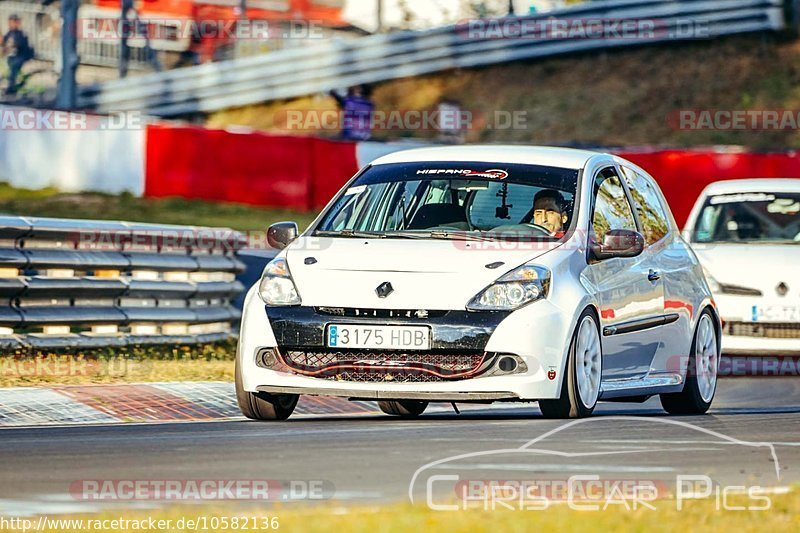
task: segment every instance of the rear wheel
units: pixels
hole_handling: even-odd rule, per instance
[[[280,421],[288,419],[295,409],[299,399],[299,395],[289,394],[272,395],[265,393],[254,393],[244,390],[241,373],[241,366],[237,356],[235,367],[235,386],[238,406],[243,415],[251,420],[274,421]]]
[[[602,349],[597,321],[591,310],[587,309],[581,314],[570,347],[566,370],[563,379],[561,397],[556,400],[539,400],[539,406],[545,418],[580,418],[590,416],[594,410],[599,399],[602,371]]]
[[[428,402],[411,400],[399,400],[395,401],[379,401],[378,404],[379,408],[386,414],[408,418],[416,417],[422,414],[426,409],[428,405]]]
[[[692,344],[684,389],[681,393],[665,394],[661,395],[660,399],[663,407],[669,414],[680,415],[703,414],[707,412],[715,396],[720,358],[720,352],[717,334],[711,312],[706,309],[700,317]]]

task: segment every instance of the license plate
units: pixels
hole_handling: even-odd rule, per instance
[[[751,320],[754,322],[800,322],[800,307],[796,306],[768,306],[764,307],[758,306],[753,306]]]
[[[429,350],[431,345],[430,327],[404,326],[343,325],[329,325],[327,333],[327,346],[333,348],[376,349],[403,350]]]

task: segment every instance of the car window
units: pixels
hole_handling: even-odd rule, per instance
[[[488,230],[506,224],[510,221],[514,223],[527,222],[526,217],[531,211],[536,193],[542,189],[506,183],[491,183],[487,189],[476,192],[469,211],[472,220],[475,227],[482,230]]]
[[[420,238],[432,232],[444,232],[455,238],[464,238],[464,233],[492,240],[513,234],[514,238],[545,239],[562,239],[573,217],[574,203],[578,179],[578,170],[534,165],[476,162],[421,162],[378,165],[367,170],[341,194],[334,204],[325,214],[316,231],[331,236],[351,232],[383,233],[386,238]]]
[[[628,184],[633,202],[641,223],[645,241],[648,245],[656,243],[665,237],[669,231],[669,225],[666,212],[655,184],[647,177],[627,167],[621,167]]]
[[[603,242],[606,234],[611,230],[621,229],[637,231],[636,224],[632,209],[625,193],[621,180],[614,169],[609,168],[598,174],[595,183],[595,203],[593,219],[593,231],[598,242]]]
[[[706,198],[693,232],[693,242],[755,242],[781,244],[795,244],[800,242],[800,193],[764,191],[766,192],[752,192],[730,193],[715,195]]]

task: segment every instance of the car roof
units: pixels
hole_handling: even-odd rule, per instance
[[[788,179],[759,178],[755,179],[743,179],[719,181],[708,185],[704,191],[704,196],[713,196],[723,194],[763,192],[768,193],[795,192],[800,192],[800,179]]]
[[[602,153],[593,151],[551,147],[482,145],[464,145],[452,147],[435,147],[415,149],[391,153],[376,160],[371,165],[379,165],[401,163],[436,162],[474,162],[528,164],[578,170],[584,168],[589,159]]]

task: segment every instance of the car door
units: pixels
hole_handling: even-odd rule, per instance
[[[657,334],[658,347],[651,364],[651,374],[664,375],[675,371],[680,362],[676,357],[682,355],[686,334],[677,323],[681,312],[685,312],[690,306],[680,294],[681,277],[691,274],[691,264],[687,262],[682,246],[675,246],[672,224],[664,198],[653,178],[633,168],[622,165],[621,170],[629,190],[631,199],[645,240],[645,249],[643,256],[651,263],[653,271],[661,278],[657,282],[661,290],[664,308],[664,323],[652,332]],[[667,285],[670,281],[674,282],[672,287]]]
[[[587,271],[600,305],[601,336],[603,347],[603,380],[611,380],[644,378],[648,373],[652,362],[659,347],[659,325],[663,322],[664,306],[664,292],[663,287],[649,255],[644,254],[633,258],[614,258],[601,261],[590,261]],[[597,174],[594,181],[592,226],[589,237],[601,242],[608,231],[618,229],[642,231],[630,199],[628,188],[615,167],[608,167]]]

